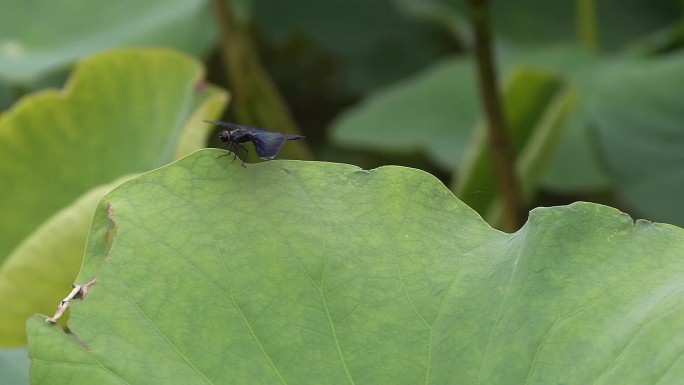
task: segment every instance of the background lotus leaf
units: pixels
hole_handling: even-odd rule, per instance
[[[198,136],[187,131],[201,131],[204,138],[211,129],[194,115],[200,110],[207,116],[218,114],[225,103],[226,95],[222,90],[202,83],[203,69],[198,61],[176,52],[156,49],[112,51],[89,58],[78,66],[63,91],[48,90],[23,98],[10,110],[0,116],[0,190],[0,233],[0,262],[26,236],[54,212],[71,203],[89,189],[130,173],[141,172],[166,164],[177,156],[178,147],[194,143],[194,150],[199,146]]]
[[[615,67],[602,79],[603,87],[594,112],[597,118],[596,136],[608,170],[620,196],[632,209],[648,218],[684,226],[684,206],[681,201],[684,196],[684,109],[684,54],[676,54],[646,63],[640,62]]]
[[[227,97],[224,91],[204,83],[202,66],[195,60],[177,52],[155,49],[113,51],[90,58],[79,65],[64,91],[47,91],[27,97],[0,118],[0,210],[3,214],[0,218],[0,263],[0,307],[8,310],[0,313],[0,346],[19,346],[26,343],[24,321],[34,312],[52,312],[63,296],[62,291],[72,283],[81,264],[86,237],[95,206],[103,195],[121,182],[111,182],[127,173],[147,171],[203,146],[212,127],[201,122],[205,118],[215,118],[224,107]]]
[[[33,0],[29,3],[22,0],[5,0],[0,15],[0,79],[10,83],[28,85],[56,71],[60,71],[66,66],[79,59],[103,50],[125,45],[153,45],[179,49],[192,54],[200,54],[209,49],[215,37],[212,15],[207,6],[208,0],[149,0],[144,2],[133,0],[121,0],[113,2],[96,2],[85,0],[65,0],[57,2],[46,0]]]

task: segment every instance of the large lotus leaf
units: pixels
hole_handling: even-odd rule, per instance
[[[206,51],[215,37],[211,14],[207,6],[208,0],[154,0],[150,1],[124,0],[105,2],[82,0],[53,1],[49,0],[33,0],[29,3],[23,0],[4,0],[0,15],[0,79],[16,83],[26,83],[60,69],[78,59],[101,50],[123,45],[150,45],[172,47],[196,54]]]
[[[679,54],[649,62],[624,66],[616,66],[603,80],[602,92],[595,110],[600,145],[611,175],[623,200],[638,213],[649,219],[684,225],[684,206],[681,201],[684,196],[684,95],[684,55]]]
[[[0,182],[0,261],[44,220],[92,188],[129,173],[142,172],[169,162],[182,150],[186,153],[201,146],[198,136],[206,137],[209,128],[199,118],[218,116],[226,100],[225,92],[202,83],[203,70],[201,64],[190,57],[171,51],[152,49],[113,51],[95,56],[79,64],[64,91],[46,91],[23,98],[10,110],[0,117]]]
[[[367,172],[349,165],[279,160],[242,167],[217,156],[220,150],[203,150],[126,183],[104,197],[94,219],[78,284],[96,280],[83,301],[73,301],[68,333],[37,315],[27,322],[33,384],[203,383],[390,384],[519,384],[523,383],[678,384],[684,375],[684,333],[680,327],[684,312],[684,230],[671,225],[637,221],[612,208],[588,203],[532,210],[528,223],[514,235],[493,230],[472,210],[455,198],[437,179],[419,170],[388,166]]]
[[[472,64],[467,58],[452,58],[436,64],[424,72],[401,82],[396,83],[373,94],[358,106],[347,111],[334,122],[332,128],[332,138],[341,145],[348,146],[405,151],[422,149],[439,164],[452,168],[459,164],[466,150],[472,127],[479,114],[477,94],[476,75]]]
[[[29,369],[30,361],[28,358],[28,353],[27,348],[10,349],[0,349],[0,377],[2,380],[3,385],[25,385],[29,384]]]
[[[21,346],[26,344],[25,323],[31,314],[38,312],[48,314],[54,311],[58,303],[66,296],[62,292],[73,283],[81,266],[88,232],[96,206],[104,195],[131,177],[125,177],[104,186],[97,187],[80,197],[77,201],[61,210],[47,220],[18,246],[0,267],[0,308],[5,309],[0,315],[0,346]]]

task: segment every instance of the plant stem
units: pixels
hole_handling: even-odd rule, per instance
[[[214,10],[222,32],[221,47],[226,72],[233,92],[236,116],[241,124],[256,126],[285,133],[300,133],[298,128],[284,100],[273,81],[264,68],[249,34],[248,22],[239,18],[231,7],[229,0],[213,0]],[[289,143],[284,147],[281,153],[290,158],[303,159],[311,159],[312,155],[303,141]]]
[[[596,4],[594,0],[576,0],[576,4],[577,16],[576,14],[578,35],[581,46],[590,52],[598,52],[599,48],[597,26]]]
[[[216,17],[222,33],[221,40],[221,48],[227,76],[229,77],[232,84],[237,90],[245,88],[244,79],[234,76],[235,73],[242,73],[244,65],[239,56],[231,53],[244,51],[246,47],[241,47],[247,44],[244,40],[239,38],[241,34],[237,32],[238,26],[231,8],[226,4],[226,0],[215,0],[213,3]],[[238,111],[242,110],[241,105],[245,104],[243,93],[237,92],[234,96]]]
[[[480,85],[480,93],[486,116],[486,120],[489,134],[495,173],[503,203],[503,213],[502,230],[510,232],[518,230],[524,222],[522,211],[521,189],[515,171],[515,158],[513,149],[509,139],[502,104],[492,50],[489,16],[489,0],[468,0],[475,41],[474,48]]]

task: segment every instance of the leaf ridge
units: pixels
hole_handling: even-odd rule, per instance
[[[310,282],[317,292],[321,301],[335,344],[337,352],[346,375],[351,385],[355,384],[355,382],[348,367],[346,358],[340,344],[334,322],[330,313],[329,306],[322,290],[322,286],[317,285],[313,278],[306,269],[299,258],[294,252],[277,226],[270,222],[265,215],[265,220],[269,227],[271,227],[278,236],[281,242],[285,247],[307,279]],[[260,202],[253,183],[250,184],[253,193],[251,195],[256,202],[257,203],[263,205],[263,202]],[[320,210],[317,205],[316,206],[318,210]]]
[[[218,246],[217,239],[211,229],[207,228],[207,230],[211,236],[215,246],[217,254],[222,264],[229,287],[231,295],[228,297],[237,311],[258,347],[279,379],[281,383],[286,384],[287,383],[263,345],[260,339],[257,335],[255,331],[251,326],[246,316],[237,302],[234,297],[232,281],[224,259],[223,253]]]
[[[127,292],[130,299],[130,303],[135,307],[150,325],[159,335],[163,339],[173,348],[176,352],[207,384],[214,385],[180,350],[169,338],[167,335],[162,332],[139,305],[135,300],[131,294],[131,291],[126,282],[122,278],[113,266],[111,266],[114,273],[125,288]]]
[[[482,378],[483,372],[489,353],[495,329],[501,321],[504,309],[508,301],[512,285],[518,271],[519,263],[523,255],[524,246],[527,240],[529,232],[524,226],[511,240],[513,239],[523,231],[523,237],[518,247],[518,248],[509,280],[503,297],[495,319],[490,330],[487,338],[487,342],[478,374],[478,383],[482,383]]]

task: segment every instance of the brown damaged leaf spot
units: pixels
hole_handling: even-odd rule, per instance
[[[194,84],[194,90],[196,93],[200,93],[204,92],[209,89],[209,83],[203,80],[200,80]]]
[[[114,211],[113,207],[111,203],[108,203],[107,206],[108,217],[113,223],[113,219]]]
[[[117,227],[115,222],[113,218],[114,214],[114,210],[112,204],[108,202],[107,207],[107,216],[111,223],[111,227],[107,231],[105,235],[105,241],[108,247],[111,248],[116,232]],[[105,255],[105,260],[107,257]]]
[[[88,292],[92,286],[96,285],[97,284],[97,280],[96,279],[92,279],[92,280],[82,286],[81,287],[80,291],[75,295],[73,299],[81,300],[85,300],[87,297]]]
[[[70,306],[72,300],[81,300],[85,299],[88,292],[90,288],[96,284],[96,279],[94,279],[83,285],[72,284],[72,289],[70,293],[61,301],[57,308],[53,317],[47,318],[46,322],[53,324],[56,324],[57,322],[62,316]]]

